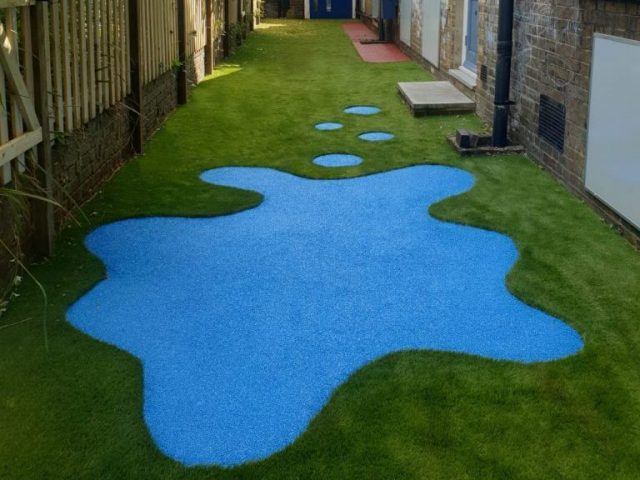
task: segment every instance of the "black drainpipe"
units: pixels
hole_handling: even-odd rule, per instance
[[[514,0],[500,0],[499,4],[498,23],[498,35],[494,111],[493,131],[492,140],[494,147],[505,147],[509,144],[507,139],[509,110],[511,104],[510,99],[511,64],[513,40]]]

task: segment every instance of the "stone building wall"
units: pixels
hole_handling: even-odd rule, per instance
[[[411,28],[410,45],[411,50],[420,54],[422,47],[422,1],[420,0],[412,0]]]
[[[458,68],[462,62],[462,53],[464,29],[464,1],[443,0],[441,6],[441,15],[442,19],[441,23],[440,52],[440,69],[445,72],[451,69]]]
[[[588,109],[593,36],[595,32],[640,40],[640,2],[633,1],[573,0],[516,0],[512,76],[512,99],[515,103],[511,110],[510,133],[512,141],[525,145],[529,157],[545,167],[574,193],[585,200],[634,243],[640,247],[640,232],[586,191],[584,185]],[[479,83],[477,90],[478,114],[489,122],[492,118],[495,75],[497,16],[497,0],[481,1],[478,64],[487,66],[487,81]],[[562,151],[538,135],[540,95],[546,95],[566,108],[564,147]]]

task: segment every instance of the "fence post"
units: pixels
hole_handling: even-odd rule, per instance
[[[128,0],[129,22],[130,73],[131,85],[131,93],[128,99],[131,125],[132,147],[135,153],[142,154],[144,149],[144,135],[142,121],[142,105],[143,89],[141,69],[142,67],[141,34],[142,29],[139,0]]]
[[[230,54],[230,33],[231,35],[230,28],[230,6],[229,4],[230,0],[223,0],[224,4],[224,22],[223,45],[223,53],[224,57],[228,57]]]
[[[183,105],[187,103],[187,87],[186,44],[187,40],[186,35],[186,25],[185,4],[186,0],[177,0],[178,39],[178,48],[180,67],[178,74],[178,104]]]
[[[205,0],[206,20],[206,35],[205,58],[205,75],[209,75],[213,72],[214,56],[214,42],[212,25],[213,15],[213,0]]]
[[[39,1],[30,9],[30,17],[31,37],[33,49],[34,105],[42,130],[42,141],[37,148],[37,179],[43,194],[48,198],[53,199],[52,164],[52,150],[50,132],[49,111],[48,70],[47,66],[50,60],[48,11],[49,5],[47,1]],[[55,232],[53,204],[42,201],[34,201],[32,210],[34,226],[34,249],[37,256],[50,256],[53,252],[54,230]]]
[[[250,26],[250,31],[254,31],[256,23],[256,12],[255,10],[256,4],[255,0],[250,0],[250,8],[249,6],[250,12],[250,16],[251,16],[249,24]]]

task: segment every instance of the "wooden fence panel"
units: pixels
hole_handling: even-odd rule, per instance
[[[206,36],[206,7],[205,0],[187,0],[186,11],[186,27],[187,37],[186,50],[187,56],[190,56],[197,52],[205,47],[207,43]]]
[[[81,128],[106,109],[124,100],[132,90],[129,32],[129,0],[51,0],[43,3],[44,14],[40,15],[46,25],[45,51],[49,57],[46,62],[44,72],[47,89],[50,128],[51,132],[68,133]],[[35,125],[31,116],[26,123],[24,106],[15,90],[10,88],[15,82],[16,72],[20,73],[20,85],[24,85],[23,93],[32,99],[34,94],[34,79],[30,15],[33,2],[24,1],[21,6],[1,8],[0,34],[5,38],[7,59],[17,65],[10,77],[5,63],[0,71],[0,153],[0,186],[11,181],[13,168],[24,170],[24,152],[38,143],[38,131],[24,125]],[[141,60],[140,71],[142,82],[145,86],[178,65],[179,51],[177,0],[138,0],[140,19],[139,43]],[[207,21],[206,0],[185,0],[186,58],[207,47]],[[17,152],[15,158],[8,158],[12,152]]]
[[[176,0],[140,0],[140,10],[142,33],[140,31],[142,64],[141,71],[143,84],[148,84],[171,69],[178,60],[177,33]]]

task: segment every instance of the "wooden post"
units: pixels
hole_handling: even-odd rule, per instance
[[[178,104],[183,105],[187,103],[187,89],[186,48],[187,37],[186,36],[186,29],[185,0],[177,0],[178,39],[178,50],[180,66],[178,73]]]
[[[31,9],[31,35],[33,50],[34,105],[42,131],[42,141],[37,148],[37,179],[44,195],[51,199],[53,198],[52,163],[52,150],[50,134],[48,76],[48,64],[50,60],[49,41],[49,24],[48,11],[49,5],[47,1],[38,1]],[[37,256],[50,256],[53,252],[53,243],[55,230],[53,204],[42,201],[34,201],[32,210],[34,226],[34,249]]]
[[[141,31],[142,27],[141,23],[140,0],[129,0],[129,33],[130,65],[131,93],[128,100],[129,106],[131,128],[132,146],[135,153],[142,154],[144,149],[144,135],[142,123],[142,99],[143,95],[142,66]]]
[[[256,13],[255,9],[256,5],[256,1],[254,0],[249,0],[250,4],[250,16],[251,16],[249,24],[250,26],[250,31],[254,31],[256,23]]]
[[[243,41],[246,37],[246,35],[244,29],[244,25],[245,19],[243,15],[244,0],[237,0],[237,22],[240,28],[241,27],[242,27],[242,31],[241,38]]]
[[[230,6],[229,4],[230,0],[223,0],[224,4],[224,22],[223,45],[223,53],[224,57],[228,57],[230,54],[230,37],[231,33],[230,18]]]
[[[205,0],[206,20],[206,35],[205,58],[205,75],[209,75],[213,72],[214,56],[215,55],[214,48],[214,43],[212,23],[213,17],[213,0]]]

